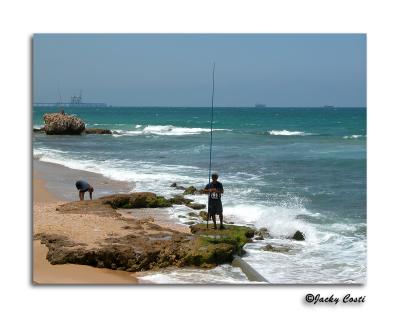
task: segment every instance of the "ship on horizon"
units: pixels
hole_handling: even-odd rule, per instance
[[[259,104],[255,104],[254,107],[257,108],[264,108],[268,107],[264,104],[263,104],[257,103]]]

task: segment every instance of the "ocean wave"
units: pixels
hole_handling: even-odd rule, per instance
[[[365,137],[364,135],[352,135],[348,136],[344,136],[343,139],[355,139]]]
[[[274,136],[306,136],[313,135],[313,133],[308,133],[301,131],[297,131],[279,130],[272,130],[267,132],[269,133],[267,134]]]
[[[225,264],[209,270],[195,268],[165,269],[155,273],[153,272],[142,272],[138,278],[142,282],[149,282],[159,284],[231,284],[246,283],[259,284],[259,282],[250,282],[240,268],[230,266],[230,265]]]
[[[171,125],[148,125],[144,127],[141,125],[137,125],[134,127],[138,130],[120,130],[122,129],[113,130],[113,134],[116,136],[127,136],[142,135],[175,136],[192,135],[204,133],[209,133],[211,129],[205,128],[196,128],[178,127]],[[230,131],[232,130],[226,129],[214,129],[214,131]]]
[[[81,170],[97,173],[114,180],[121,181],[134,182],[138,191],[154,191],[163,195],[176,194],[176,190],[169,185],[173,182],[177,182],[181,184],[195,184],[204,181],[204,179],[196,176],[196,174],[203,174],[198,172],[198,168],[194,166],[178,165],[161,165],[154,162],[135,161],[111,159],[100,161],[94,159],[86,158],[83,154],[61,151],[56,149],[42,148],[35,148],[33,154],[34,158],[44,162],[59,164],[72,169]]]

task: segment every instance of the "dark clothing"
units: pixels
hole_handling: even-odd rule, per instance
[[[80,180],[76,182],[76,188],[81,192],[85,192],[89,190],[90,189],[90,185],[86,182],[82,180]]]
[[[222,214],[223,210],[221,199],[221,193],[219,192],[223,191],[223,184],[217,181],[214,185],[213,181],[206,185],[205,189],[215,188],[219,191],[218,193],[214,192],[209,193],[208,206],[208,211],[210,215],[221,214]]]

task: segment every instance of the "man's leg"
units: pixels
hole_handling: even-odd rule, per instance
[[[214,229],[217,229],[216,222],[216,217],[214,212],[211,216],[214,224]]]
[[[85,194],[81,191],[79,191],[79,199],[82,201],[84,198],[83,194]]]
[[[223,225],[223,216],[222,211],[220,214],[219,212],[220,227],[220,229],[224,229],[225,227]]]

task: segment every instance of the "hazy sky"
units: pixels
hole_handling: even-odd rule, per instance
[[[67,102],[74,93],[83,92],[83,102],[103,102],[116,106],[210,106],[212,61],[216,61],[215,90],[215,106],[252,106],[256,103],[262,103],[268,106],[322,106],[327,104],[343,107],[366,107],[366,35],[349,35],[312,35],[254,34],[250,35],[228,34],[215,35],[207,34],[169,35],[153,34],[123,35],[86,35],[40,34],[33,37],[33,89],[35,102],[49,102],[58,101],[58,86],[63,100]]]

